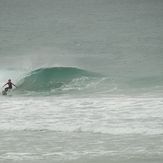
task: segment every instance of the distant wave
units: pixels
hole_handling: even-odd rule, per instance
[[[148,77],[144,77],[133,79],[129,81],[128,82],[129,85],[133,87],[138,87],[136,88],[141,87],[149,87],[158,86],[162,86],[163,84],[163,77],[161,76],[152,76]]]
[[[56,89],[63,88],[61,89],[72,88],[80,88],[86,84],[88,84],[90,81],[91,80],[101,77],[101,75],[96,73],[92,72],[77,68],[71,67],[51,67],[49,68],[42,68],[32,71],[29,73],[17,83],[18,87],[17,91],[18,90],[31,91],[41,92],[42,91],[50,91]]]

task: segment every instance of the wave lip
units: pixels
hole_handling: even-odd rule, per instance
[[[37,91],[35,92],[42,91],[49,91],[66,86],[69,84],[74,82],[75,81],[81,82],[79,81],[82,81],[78,79],[82,79],[89,81],[88,80],[99,77],[99,74],[92,72],[87,71],[82,69],[71,67],[52,67],[48,68],[42,68],[32,71],[28,74],[22,79],[18,82],[18,90],[33,91]]]

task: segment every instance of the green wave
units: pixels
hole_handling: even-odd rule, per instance
[[[52,67],[48,68],[41,68],[33,71],[28,74],[22,79],[17,83],[18,87],[18,90],[33,91],[50,91],[58,88],[65,87],[66,85],[74,83],[74,81],[83,82],[83,80],[78,80],[81,79],[86,79],[87,81],[94,78],[98,78],[100,75],[96,73],[90,72],[82,69],[71,67]],[[84,83],[80,83],[82,84]],[[74,85],[75,87],[75,84]]]

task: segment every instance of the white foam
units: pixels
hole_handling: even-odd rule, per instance
[[[142,98],[120,97],[108,98],[104,97],[98,98],[74,98],[66,97],[63,99],[64,95],[63,97],[23,97],[1,98],[0,101],[1,114],[0,115],[0,130],[49,130],[67,132],[88,132],[97,133],[120,134],[162,134],[163,132],[162,126],[163,110],[161,109],[163,106],[163,98]]]

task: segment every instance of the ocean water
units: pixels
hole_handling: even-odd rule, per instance
[[[9,92],[7,96],[0,95],[0,163],[97,163],[163,163],[163,157],[163,50],[162,46],[163,42],[163,0],[56,0],[0,0],[0,85],[3,86],[9,78],[16,84],[17,88]]]

